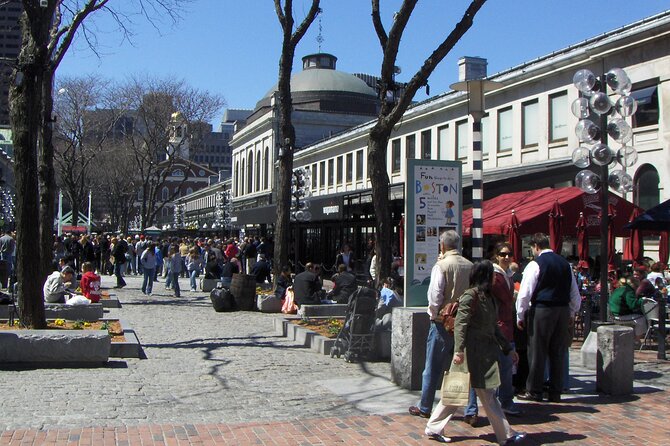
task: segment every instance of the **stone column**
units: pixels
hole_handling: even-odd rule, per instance
[[[430,325],[430,320],[425,308],[407,307],[395,307],[392,316],[391,363],[391,380],[403,388],[411,390],[421,390],[422,375],[425,362],[426,342]]]
[[[632,393],[633,389],[634,355],[634,333],[633,328],[615,325],[597,327],[597,346],[598,344],[596,387],[597,391],[612,395],[627,395]]]

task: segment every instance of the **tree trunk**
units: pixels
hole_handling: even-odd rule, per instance
[[[40,252],[40,283],[44,282],[52,270],[53,250],[53,225],[55,210],[55,195],[56,187],[53,161],[54,157],[53,134],[53,84],[54,70],[45,70],[43,73],[41,93],[42,97],[42,123],[39,156],[39,192],[40,202],[39,206]]]
[[[42,290],[41,262],[35,254],[40,252],[39,220],[37,147],[41,114],[42,68],[45,56],[35,43],[26,22],[25,13],[22,18],[23,42],[17,65],[13,74],[13,81],[10,85],[10,113],[13,133],[15,160],[15,178],[17,194],[16,205],[17,251],[16,265],[19,299],[22,322],[32,328],[45,328],[46,324]]]
[[[386,129],[378,122],[371,131],[368,141],[368,175],[370,179],[372,188],[373,203],[376,219],[376,233],[375,252],[377,256],[378,276],[379,281],[390,275],[392,260],[392,246],[391,242],[392,228],[391,214],[389,204],[389,187],[390,181],[387,173],[386,156],[386,150],[391,128]]]

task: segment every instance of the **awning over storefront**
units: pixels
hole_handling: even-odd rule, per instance
[[[563,212],[562,231],[564,236],[577,237],[576,224],[582,211],[587,224],[587,235],[596,237],[600,232],[600,194],[587,194],[576,187],[566,187],[557,189],[549,188],[504,194],[483,202],[484,234],[506,234],[513,209],[520,223],[519,234],[532,234],[538,232],[549,233],[549,216],[555,201],[559,203]],[[630,235],[630,231],[624,228],[634,208],[633,204],[610,192],[609,203],[614,206],[615,214],[612,227],[617,237],[626,237]],[[463,212],[463,231],[466,236],[470,235],[472,220],[472,208]]]
[[[311,221],[338,220],[342,218],[343,204],[343,194],[313,197],[309,199],[309,210],[312,215]],[[266,224],[275,224],[277,220],[277,210],[276,205],[272,205],[239,210],[232,214],[238,219],[233,222],[235,226],[240,227],[247,225]]]

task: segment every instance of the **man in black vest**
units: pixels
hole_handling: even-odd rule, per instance
[[[581,299],[570,264],[563,258],[549,249],[549,238],[544,234],[538,233],[533,235],[530,243],[535,259],[527,265],[524,271],[516,304],[517,314],[517,324],[520,330],[527,330],[528,338],[529,374],[526,385],[527,392],[518,398],[526,400],[542,401],[545,365],[548,358],[550,371],[549,402],[560,402],[564,379],[563,375],[564,371],[566,352],[570,342],[570,327],[580,306]]]

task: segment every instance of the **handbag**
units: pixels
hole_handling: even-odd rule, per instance
[[[297,304],[296,306],[295,302],[294,293],[292,287],[288,287],[285,292],[281,312],[285,314],[296,314],[298,310]]]
[[[444,371],[444,374],[441,391],[441,403],[446,406],[467,406],[469,400],[470,386],[470,373],[456,370]]]
[[[447,304],[440,310],[439,314],[442,318],[442,323],[445,329],[449,332],[453,333],[454,330],[455,320],[458,310],[459,302],[455,301]]]

